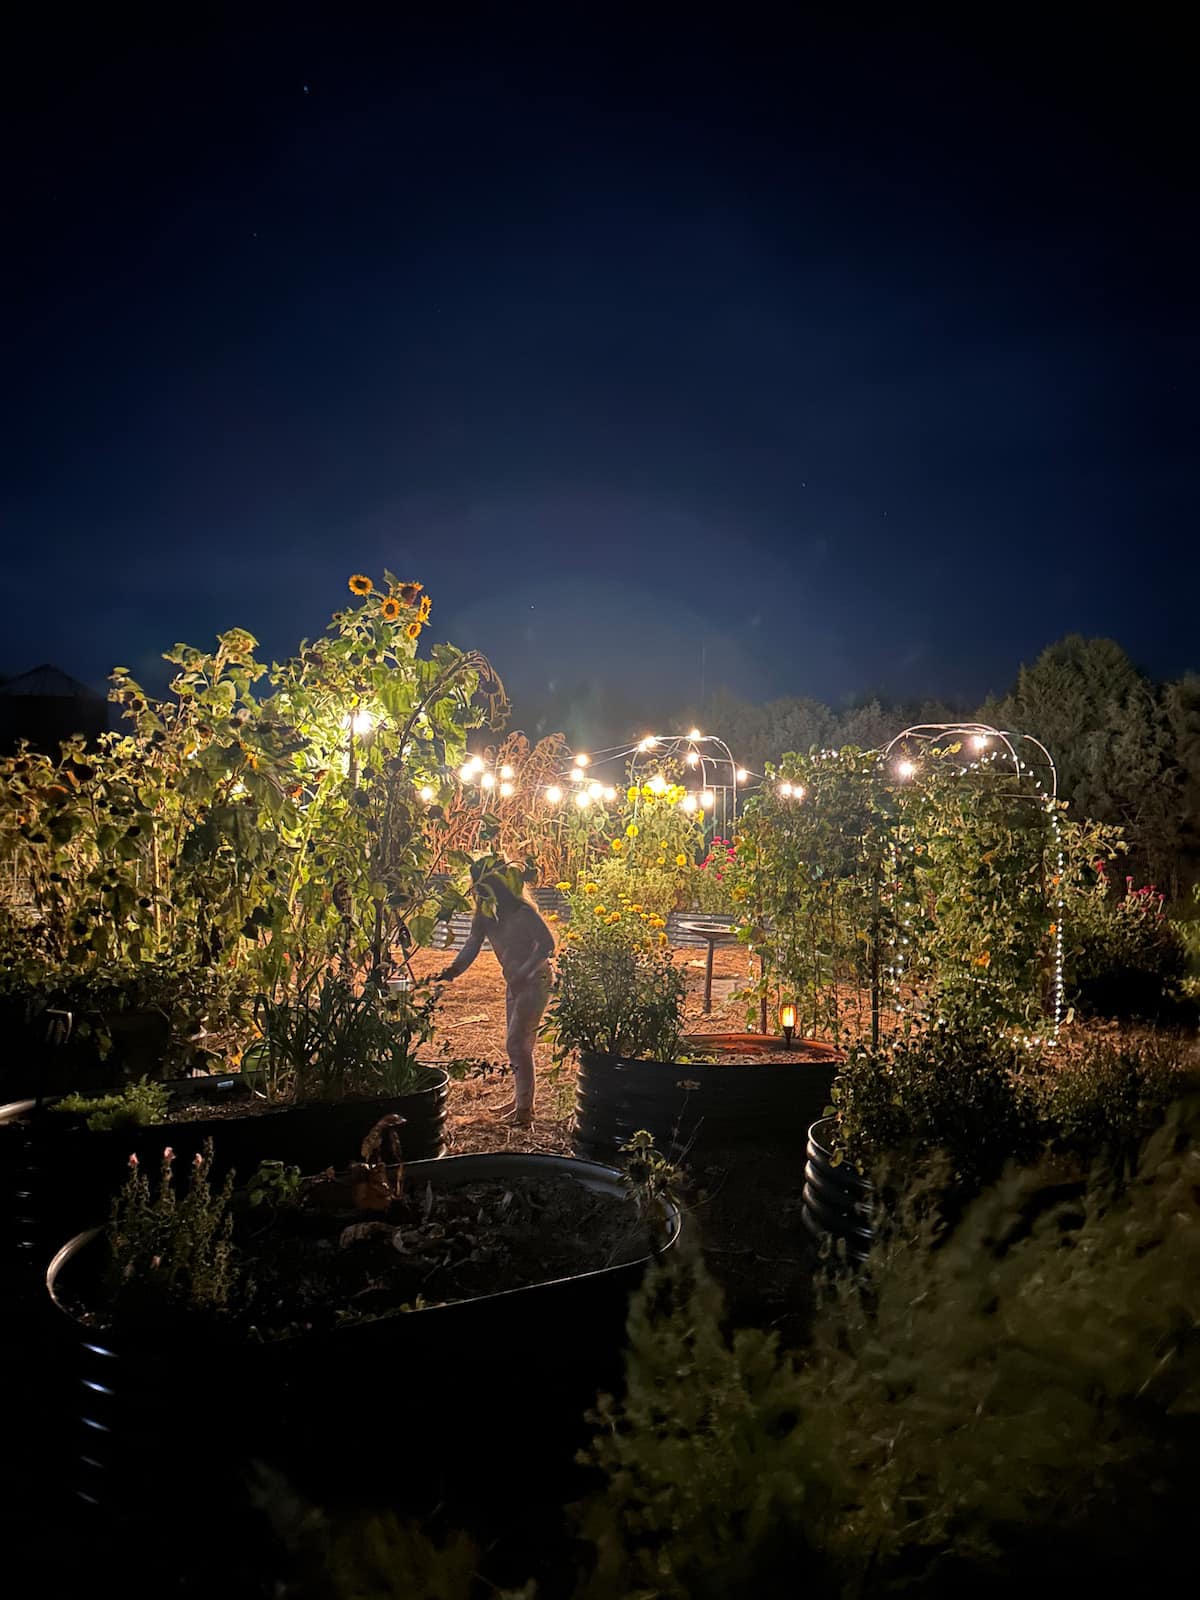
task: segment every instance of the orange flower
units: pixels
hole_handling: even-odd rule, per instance
[[[382,619],[389,622],[397,620],[401,613],[401,607],[399,601],[390,597],[383,601],[380,610]]]
[[[367,596],[373,592],[373,584],[370,578],[361,574],[356,574],[349,577],[349,588],[354,595]]]

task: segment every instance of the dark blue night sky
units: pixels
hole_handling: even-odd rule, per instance
[[[945,695],[971,701],[1008,685],[1019,662],[1071,629],[1114,636],[1156,675],[1199,666],[1196,499],[1196,218],[1182,41],[1166,35],[1049,34],[1006,11],[1001,39],[893,24],[850,31],[738,7],[736,32],[663,8],[560,7],[549,15],[519,6],[429,9],[454,22],[355,26],[346,10],[198,22],[116,23],[30,42],[4,110],[7,230],[1,673],[49,660],[92,681],[118,661],[150,675],[162,648],[243,624],[277,655],[323,625],[354,570],[419,577],[433,593],[435,634],[489,650],[518,698],[603,677],[695,703],[702,642],[707,683],[748,695]]]

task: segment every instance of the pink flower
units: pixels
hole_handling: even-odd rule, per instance
[[[173,1161],[175,1157],[175,1153],[172,1147],[165,1147],[163,1154],[164,1161],[169,1162]]]
[[[136,1153],[131,1153],[128,1159],[128,1163],[131,1168],[135,1168],[139,1165]]]

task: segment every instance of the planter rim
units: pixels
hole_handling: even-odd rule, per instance
[[[827,1135],[826,1130],[833,1126],[836,1121],[835,1117],[822,1117],[811,1125],[808,1132],[809,1142],[831,1166],[833,1151],[826,1142]],[[839,1165],[834,1171],[843,1171],[847,1177],[852,1177],[865,1190],[873,1189],[873,1184],[847,1162]]]
[[[371,1096],[349,1097],[333,1100],[310,1099],[299,1101],[294,1100],[273,1104],[263,1103],[264,1111],[279,1112],[339,1106],[368,1105],[374,1102],[409,1098],[413,1095],[436,1091],[450,1084],[449,1070],[437,1063],[417,1062],[423,1070],[439,1075],[435,1080],[403,1093],[387,1093]],[[38,1103],[37,1099],[30,1098],[0,1104],[0,1127],[16,1120],[34,1110]],[[240,1074],[216,1073],[201,1077],[162,1080],[162,1087],[169,1090],[174,1086],[190,1086],[208,1080],[235,1078]],[[66,1095],[55,1094],[42,1097],[41,1104],[44,1110],[52,1108]],[[159,1124],[145,1124],[144,1127],[167,1126],[174,1120],[168,1115]],[[102,1098],[111,1091],[97,1091],[96,1099]]]
[[[688,1062],[629,1056],[585,1049],[579,1049],[580,1060],[628,1066],[660,1067],[683,1071],[702,1070],[723,1066],[721,1062]],[[762,1051],[763,1061],[734,1064],[735,1068],[740,1065],[755,1066],[768,1064],[782,1068],[800,1068],[830,1064],[839,1064],[846,1058],[836,1048],[821,1041],[796,1041],[796,1047],[817,1052],[818,1059],[810,1061],[788,1062],[770,1062],[769,1057],[776,1052],[769,1049]],[[707,1041],[720,1039],[755,1040],[776,1038],[771,1035],[691,1035],[685,1036],[685,1042],[702,1043],[704,1049],[718,1049],[719,1045]],[[754,1048],[752,1044],[739,1043],[730,1047],[731,1051],[748,1053]]]
[[[620,1169],[571,1157],[531,1153],[481,1152],[406,1163],[405,1174],[437,1184],[439,1179],[449,1179],[449,1187],[479,1179],[559,1173],[589,1188],[608,1190],[625,1185]],[[680,1207],[663,1199],[659,1202],[670,1232],[663,1247],[630,1261],[408,1312],[395,1312],[365,1323],[262,1342],[262,1348],[330,1339],[401,1316],[449,1315],[468,1307],[514,1302],[519,1298],[557,1285],[599,1279],[614,1273],[648,1265],[678,1243],[684,1221]],[[103,1228],[91,1228],[74,1235],[57,1250],[46,1268],[45,1287],[55,1310],[82,1333],[93,1332],[62,1303],[56,1290],[60,1270],[104,1233]],[[118,1352],[104,1347],[106,1342],[161,1351],[161,1334],[152,1329],[114,1336],[109,1329],[94,1329],[95,1350],[110,1357]],[[249,1345],[249,1340],[232,1341],[230,1348]],[[471,1163],[470,1171],[459,1163]]]

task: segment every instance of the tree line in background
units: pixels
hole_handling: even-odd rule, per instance
[[[1190,673],[1175,682],[1158,683],[1143,675],[1116,642],[1071,635],[1048,647],[1031,666],[1022,666],[1012,691],[971,710],[941,702],[887,704],[877,699],[840,712],[810,698],[788,697],[753,706],[721,690],[707,701],[701,714],[706,731],[718,731],[744,765],[759,773],[784,752],[851,745],[877,749],[908,724],[968,719],[1035,735],[1050,749],[1058,768],[1060,797],[1070,802],[1072,815],[1122,827],[1130,846],[1128,869],[1139,882],[1148,879],[1175,902],[1200,878],[1200,675]],[[687,726],[693,712],[679,720]]]

